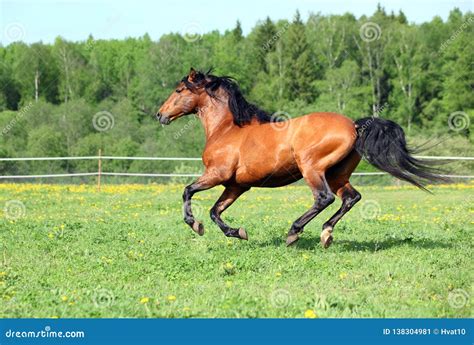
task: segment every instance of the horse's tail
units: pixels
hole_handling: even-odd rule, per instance
[[[442,171],[436,167],[440,162],[416,159],[411,155],[417,151],[407,147],[404,131],[399,125],[392,121],[375,117],[367,117],[355,121],[358,137],[356,141],[356,151],[372,165],[402,180],[404,180],[426,191],[425,184],[429,182],[448,181],[447,178],[441,175]]]

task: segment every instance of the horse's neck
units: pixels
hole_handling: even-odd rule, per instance
[[[216,100],[208,99],[203,106],[199,107],[198,115],[204,127],[207,141],[217,133],[224,134],[226,131],[235,126],[233,122],[233,117],[231,112],[225,100]]]

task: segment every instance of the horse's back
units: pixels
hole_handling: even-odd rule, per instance
[[[318,129],[324,129],[330,132],[346,132],[355,133],[355,125],[352,119],[344,115],[336,113],[330,112],[314,112],[289,120],[294,123],[292,125],[299,129],[307,129],[311,130]]]

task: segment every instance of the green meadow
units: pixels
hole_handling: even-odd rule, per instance
[[[408,187],[360,187],[363,199],[335,228],[333,246],[325,250],[320,246],[319,237],[322,225],[340,205],[339,199],[308,225],[299,242],[289,248],[285,246],[286,233],[293,221],[312,204],[311,190],[303,186],[293,186],[276,189],[254,189],[242,196],[223,216],[230,225],[245,227],[249,236],[248,242],[226,237],[209,218],[208,211],[221,193],[220,188],[196,194],[193,205],[196,217],[205,223],[205,234],[200,238],[182,222],[181,205],[182,185],[108,185],[99,192],[92,186],[75,185],[0,184],[0,205],[5,206],[0,221],[0,317],[68,318],[91,317],[163,317],[167,318],[220,317],[317,317],[321,318],[360,317],[471,317],[472,273],[473,183],[432,187],[433,195]]]

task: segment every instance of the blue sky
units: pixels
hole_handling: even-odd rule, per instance
[[[217,29],[222,32],[233,27],[237,19],[241,20],[244,33],[248,33],[258,20],[269,16],[273,19],[291,18],[298,8],[305,19],[310,12],[320,12],[324,14],[340,14],[349,11],[357,16],[373,14],[378,1],[388,11],[403,9],[410,22],[420,23],[431,20],[436,14],[446,19],[451,9],[458,7],[464,12],[473,9],[473,0],[395,0],[391,1],[375,0],[346,1],[336,0],[235,0],[231,1],[219,0],[122,0],[0,0],[0,15],[1,43],[5,45],[17,39],[30,43],[39,41],[52,42],[56,36],[60,35],[69,40],[85,40],[90,33],[96,38],[113,38],[136,37],[148,32],[153,39],[158,39],[162,34],[172,32],[206,32]]]

